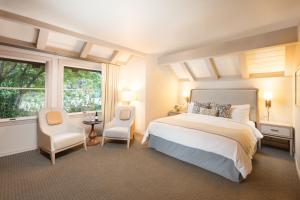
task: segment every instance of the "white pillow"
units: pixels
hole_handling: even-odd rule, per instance
[[[187,113],[193,113],[194,102],[190,102],[189,104],[188,102],[187,109]]]
[[[232,105],[231,110],[231,119],[238,122],[244,123],[248,123],[250,120],[249,115],[250,117],[250,105],[248,104],[244,104],[246,105]]]

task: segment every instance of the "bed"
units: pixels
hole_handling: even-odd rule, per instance
[[[250,108],[249,121],[245,122],[238,122],[231,119],[205,115],[190,113],[185,113],[169,117],[158,119],[150,122],[142,142],[144,143],[149,139],[149,146],[154,149],[175,158],[197,166],[222,176],[235,182],[240,182],[245,179],[252,172],[252,158],[256,151],[257,143],[262,137],[261,133],[257,130],[255,125],[258,121],[258,110],[257,97],[258,89],[195,89],[191,91],[191,102],[197,101],[202,102],[211,102],[236,105],[249,104]]]

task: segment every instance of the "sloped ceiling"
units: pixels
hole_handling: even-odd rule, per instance
[[[84,44],[84,41],[80,40],[79,39],[68,35],[55,32],[50,32],[48,37],[47,44],[48,45],[54,47],[68,50],[76,52],[80,52]]]
[[[174,63],[170,64],[171,69],[173,70],[175,75],[181,80],[188,81],[196,81],[207,80],[233,78],[243,78],[242,73],[245,69],[247,72],[249,77],[267,77],[282,76],[287,75],[286,72],[288,67],[287,62],[287,54],[286,56],[287,47],[283,45],[282,46],[278,46],[259,49],[238,53],[210,58],[211,64],[207,63],[207,59],[198,59],[187,61],[183,63]],[[215,71],[211,71],[212,66]],[[194,77],[194,80],[193,80],[189,77]]]
[[[69,56],[81,59],[86,59],[92,61],[107,62],[115,64],[122,65],[126,64],[131,59],[132,53],[127,51],[116,50],[113,46],[110,48],[91,43],[89,44],[89,48],[85,49],[87,41],[77,37],[67,34],[56,32],[51,30],[47,30],[39,29],[29,24],[22,23],[15,21],[7,19],[0,19],[0,37],[1,43],[14,45],[15,43],[19,43],[24,44],[29,47],[33,49],[45,50],[47,52],[49,51],[55,53],[64,52],[68,56]],[[42,31],[44,39],[42,47],[38,48],[38,41]],[[9,41],[13,38],[13,42]],[[90,58],[94,58],[91,60]]]
[[[29,17],[104,40],[110,42],[138,50],[145,53],[163,53],[190,48],[212,42],[212,41],[227,40],[233,37],[243,37],[247,35],[252,35],[296,25],[300,16],[300,0],[250,0],[246,1],[238,0],[134,0],[127,1],[121,0],[29,0],[0,0],[0,7],[5,10]]]

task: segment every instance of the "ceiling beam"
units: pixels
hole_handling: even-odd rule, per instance
[[[183,62],[184,63],[180,63],[181,66],[188,76],[188,79],[191,81],[196,81],[196,78],[193,73],[190,69],[187,63]]]
[[[281,77],[285,76],[285,72],[283,71],[280,71],[276,72],[272,72],[262,73],[258,73],[250,74],[250,78],[260,78],[275,77]]]
[[[103,58],[95,56],[90,55],[89,54],[85,60],[92,61],[90,62],[104,63],[113,64],[109,62],[111,61],[110,60]]]
[[[26,49],[32,50],[36,49],[36,44],[34,43],[27,42],[15,39],[9,38],[4,36],[0,36],[0,44],[15,47]]]
[[[10,12],[0,9],[0,18],[7,20],[25,24],[29,25],[35,28],[42,29],[48,29],[48,30],[64,34],[69,35],[94,44],[121,51],[127,52],[134,55],[139,56],[145,56],[145,53],[132,49],[119,45],[109,42],[92,37],[76,32],[69,30],[65,29],[61,27],[49,24],[35,19],[23,16]]]
[[[133,57],[133,55],[130,55],[124,64],[125,65],[126,65],[130,62]]]
[[[120,51],[116,50],[115,50],[112,55],[110,61],[112,63],[113,63],[117,62],[119,57],[120,57],[121,53]]]
[[[80,58],[79,55],[80,57],[80,53],[68,50],[63,49],[50,46],[48,46],[45,48],[45,52],[50,53],[56,55],[67,57],[74,58]]]
[[[284,29],[278,30],[249,37],[233,40],[221,43],[203,46],[193,49],[163,55],[158,58],[158,64],[163,65],[181,62],[189,60],[218,56],[233,53],[241,52],[249,50],[261,48],[278,45],[290,43],[298,42],[298,32],[297,27],[290,27]]]
[[[218,72],[214,61],[213,58],[206,58],[205,60],[204,58],[207,67],[210,73],[212,78],[215,79],[219,79],[220,76]]]
[[[240,53],[239,56],[239,70],[241,78],[246,79],[248,79],[250,77],[248,67],[246,61],[246,57],[245,53]]]
[[[44,29],[39,29],[38,37],[37,40],[36,47],[37,49],[41,49],[42,50],[46,48],[49,34],[49,31]]]
[[[80,55],[81,58],[87,58],[87,57],[90,52],[92,48],[93,44],[88,42],[85,42],[81,50]]]
[[[92,62],[101,63],[106,63],[111,64],[110,61],[110,60],[98,57],[93,56],[89,56],[86,58],[82,58],[80,57],[80,53],[72,51],[62,49],[54,47],[48,46],[45,47],[45,49],[38,49],[36,43],[32,43],[19,40],[6,37],[2,36],[0,36],[0,45],[12,46],[13,47],[29,50],[46,53],[54,55],[62,56],[71,58],[83,60]]]

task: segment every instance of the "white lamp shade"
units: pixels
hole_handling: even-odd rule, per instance
[[[125,90],[123,91],[122,92],[122,101],[126,102],[130,102],[136,99],[136,96],[134,92],[129,90]]]

